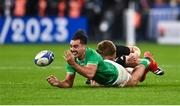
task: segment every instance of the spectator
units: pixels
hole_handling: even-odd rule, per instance
[[[118,40],[124,40],[125,38],[124,34],[125,35],[124,17],[123,14],[124,14],[124,10],[128,8],[129,0],[115,0],[111,1],[104,1],[103,10],[107,9],[106,10],[108,11],[104,11],[104,16],[110,16],[105,14],[107,14],[107,12],[112,13],[111,18],[112,16],[112,22],[108,21],[111,23],[109,27],[111,29],[107,30],[111,32],[108,33],[110,33],[111,39]]]
[[[148,0],[139,0],[141,1],[137,1],[136,4],[136,10],[139,14],[141,16],[139,22],[140,20],[138,27],[136,25],[136,40],[138,41],[142,40],[146,40],[148,39],[147,34],[148,30],[147,32],[148,26],[148,16],[150,8],[150,1]]]
[[[37,16],[38,14],[38,1],[36,0],[27,0],[26,11],[26,16]]]
[[[41,16],[46,16],[47,15],[46,11],[47,7],[47,1],[45,0],[39,0],[38,5],[38,15]]]
[[[65,16],[66,8],[67,8],[66,4],[66,0],[59,0],[59,1],[57,5],[57,9],[58,11],[57,15],[62,17]]]
[[[81,16],[81,13],[84,2],[83,0],[70,0],[69,3],[69,11],[68,15],[72,18],[77,18]]]
[[[13,15],[16,16],[24,16],[26,12],[26,5],[27,1],[25,0],[15,0],[14,3],[14,8]]]
[[[114,22],[112,26],[113,26],[112,29],[113,27],[112,36],[113,34],[113,39],[122,40],[126,39],[125,38],[125,30],[124,19],[123,14],[124,16],[124,11],[128,8],[129,2],[133,0],[115,0],[115,11]]]
[[[103,8],[102,10],[103,1],[101,0],[86,0],[85,5],[85,15],[87,16],[88,20],[88,34],[91,36],[88,38],[93,39],[95,38],[96,40],[100,39],[101,36],[98,35],[100,35],[99,32],[99,25],[101,20],[102,14],[102,12]]]

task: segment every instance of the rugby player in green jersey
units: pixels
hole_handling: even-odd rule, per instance
[[[67,63],[66,70],[67,70],[66,77],[63,81],[58,80],[54,75],[49,76],[47,79],[48,83],[55,87],[66,88],[72,87],[75,77],[76,73],[78,73],[86,78],[90,80],[94,80],[99,84],[103,85],[104,86],[116,86],[122,87],[129,86],[133,86],[137,85],[143,76],[146,72],[146,68],[148,68],[151,63],[148,59],[145,59],[138,67],[134,68],[133,74],[132,75],[127,72],[125,68],[111,60],[103,60],[103,59],[100,54],[99,54],[94,50],[90,48],[87,47],[87,37],[83,30],[78,30],[74,35],[74,36],[70,42],[70,50],[65,51],[65,55],[64,57],[68,64]]]

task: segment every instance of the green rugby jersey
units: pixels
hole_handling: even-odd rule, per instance
[[[75,60],[78,64],[82,66],[86,66],[88,64],[93,64],[97,65],[97,71],[93,79],[94,80],[98,83],[104,85],[109,86],[107,85],[111,85],[117,80],[118,74],[118,72],[116,67],[110,63],[104,61],[102,57],[94,50],[89,48],[86,48],[86,51],[84,60],[79,60],[77,57]],[[76,70],[68,64],[67,63],[66,69],[68,73],[76,74]]]

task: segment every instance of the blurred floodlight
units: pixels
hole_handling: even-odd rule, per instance
[[[100,25],[100,29],[102,32],[106,32],[108,30],[109,26],[107,21],[103,21]]]

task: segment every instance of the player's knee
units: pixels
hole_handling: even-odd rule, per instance
[[[136,86],[137,85],[139,81],[134,79],[131,79],[127,84],[127,86],[132,87]]]

